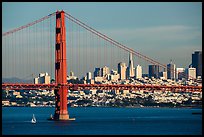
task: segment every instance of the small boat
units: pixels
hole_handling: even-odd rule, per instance
[[[51,121],[53,118],[52,113],[50,116]]]
[[[54,119],[52,115],[51,113],[50,118],[46,119],[49,120],[53,120]]]
[[[33,119],[32,117],[31,123],[35,124],[36,123],[36,119],[33,113]]]

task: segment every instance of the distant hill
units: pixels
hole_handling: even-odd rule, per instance
[[[13,78],[2,78],[2,83],[33,83],[33,80],[26,80],[15,77],[11,77]]]

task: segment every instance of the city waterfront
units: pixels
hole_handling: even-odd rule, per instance
[[[117,135],[202,135],[202,109],[194,108],[149,108],[145,107],[141,108],[127,108],[105,107],[83,107],[67,108],[71,118],[76,118],[76,121],[50,121],[46,120],[51,116],[49,115],[54,113],[54,107],[2,107],[2,134],[5,135],[45,135],[43,134],[52,135]],[[37,124],[32,124],[31,120],[34,113],[37,120]]]
[[[2,104],[2,135],[9,135],[202,135],[202,19],[202,3],[131,3],[69,3],[12,3],[2,2]]]

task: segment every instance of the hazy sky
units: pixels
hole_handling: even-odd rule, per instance
[[[10,2],[2,2],[2,31],[5,32],[36,20],[56,11],[62,9],[100,32],[133,49],[164,64],[168,64],[171,58],[176,65],[176,67],[187,67],[191,62],[191,55],[196,50],[202,50],[202,2],[136,2],[70,2],[16,2],[18,3]]]

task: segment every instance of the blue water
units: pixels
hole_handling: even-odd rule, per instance
[[[48,107],[31,108],[29,107],[2,107],[2,135],[18,135],[16,134],[24,135],[28,134],[29,135],[37,134],[40,135],[46,134],[47,135],[82,135],[80,134],[87,135],[148,135],[202,135],[202,115],[192,115],[192,112],[201,112],[203,109],[179,108],[110,108],[88,107],[68,108],[70,116],[77,119],[74,121],[48,121],[47,118],[51,116],[49,115],[54,113],[54,108]],[[37,120],[37,124],[31,124],[31,118],[34,113]]]

